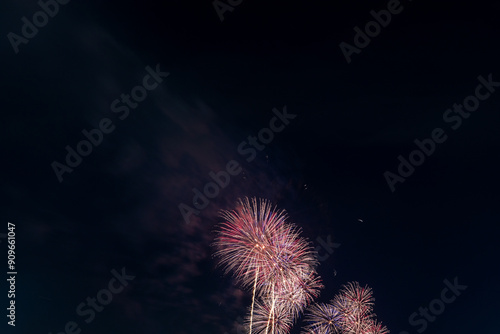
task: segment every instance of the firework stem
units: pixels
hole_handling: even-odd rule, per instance
[[[254,284],[253,289],[252,303],[251,307],[250,322],[249,334],[251,334],[252,330],[253,314],[254,307],[255,301],[255,297],[256,289],[258,274],[259,269],[257,267],[256,271]]]

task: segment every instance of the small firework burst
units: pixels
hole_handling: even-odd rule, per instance
[[[271,302],[271,303],[256,301],[253,316],[252,333],[261,334],[269,333],[278,334],[285,334],[289,332],[293,324],[293,320],[289,313],[287,308]]]
[[[344,286],[332,302],[332,306],[338,310],[342,314],[342,319],[341,323],[342,327],[342,333],[347,334],[375,334],[379,333],[384,334],[388,334],[389,332],[385,326],[384,326],[375,319],[376,316],[373,312],[374,301],[373,292],[369,286],[361,287],[358,282],[350,282]]]
[[[344,309],[352,313],[356,313],[361,315],[370,314],[373,310],[374,300],[373,296],[373,292],[371,288],[367,286],[361,287],[358,282],[350,282],[344,285],[339,293],[333,301],[334,304],[340,309]]]
[[[370,319],[369,324],[368,334],[389,334],[390,332],[387,328],[386,326],[382,325],[383,324],[374,319]]]
[[[371,288],[367,286],[361,287],[358,282],[350,282],[344,286],[332,302],[335,308],[339,310],[342,315],[342,325],[344,332],[350,334],[367,333],[370,325],[370,320],[374,315],[372,314],[374,301]]]
[[[311,306],[306,314],[305,321],[307,324],[303,329],[304,334],[342,334],[342,315],[336,308],[329,304],[319,303]]]

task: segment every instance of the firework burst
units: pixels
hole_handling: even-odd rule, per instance
[[[320,291],[323,287],[320,277],[313,271],[303,272],[295,272],[290,273],[289,277],[276,286],[276,303],[288,308],[294,319],[298,318],[303,311],[313,300],[319,296]]]
[[[309,308],[305,318],[307,325],[303,328],[304,334],[342,334],[342,316],[340,312],[333,306],[329,304],[322,304],[314,304]]]
[[[358,282],[349,282],[348,284],[344,285],[337,296],[332,301],[332,305],[341,315],[341,325],[343,334],[388,334],[389,332],[385,326],[384,326],[376,320],[376,316],[373,312],[374,301],[373,292],[371,288],[367,286],[361,287]]]
[[[300,230],[294,225],[287,222],[287,216],[284,210],[276,210],[269,201],[244,198],[239,200],[235,210],[220,212],[224,222],[219,226],[214,244],[216,251],[214,255],[226,274],[231,273],[242,288],[252,291],[252,301],[247,322],[249,334],[287,334],[304,309],[317,297],[323,286],[315,268],[318,264],[317,255],[308,241],[300,236]],[[361,287],[358,282],[350,282],[342,287],[338,295],[328,304],[315,304],[309,307],[305,320],[304,334],[389,334],[388,329],[376,320],[373,312],[374,300],[372,290],[367,286]]]
[[[278,334],[285,334],[289,332],[293,324],[293,322],[288,309],[277,304],[272,305],[272,303],[256,301],[255,303],[255,307],[253,316],[252,333],[261,334],[271,333]]]
[[[250,312],[249,322],[250,334],[254,329],[258,334],[262,329],[262,325],[266,323],[264,333],[286,333],[300,313],[318,294],[322,287],[320,278],[316,274],[315,268],[318,263],[315,252],[308,241],[300,236],[300,230],[294,225],[286,222],[287,216],[285,211],[277,211],[269,201],[244,198],[239,200],[236,209],[231,211],[221,211],[221,216],[224,220],[218,230],[214,245],[218,250],[213,254],[219,261],[219,265],[224,268],[225,273],[232,273],[239,284],[245,289],[252,290],[252,306]],[[267,322],[262,319],[266,311]],[[256,298],[260,299],[258,304]]]
[[[344,286],[332,302],[334,306],[342,315],[342,325],[344,333],[353,334],[357,334],[368,333],[374,314],[372,314],[374,301],[372,289],[367,286],[361,287],[358,282],[350,282]]]
[[[368,334],[389,334],[390,332],[387,328],[386,326],[382,325],[383,324],[374,319],[370,319],[368,329]]]
[[[245,199],[239,200],[237,209],[233,211],[222,211],[221,216],[225,221],[220,227],[214,245],[218,248],[214,255],[219,258],[219,264],[224,267],[225,273],[232,273],[239,282],[243,288],[249,288],[254,285],[257,277],[257,290],[261,290],[265,295],[270,291],[265,289],[271,281],[281,281],[289,276],[291,270],[312,270],[318,263],[314,252],[307,241],[299,236],[300,232],[294,225],[286,222],[287,217],[285,211],[276,211],[268,201],[262,200],[258,203],[256,199]]]

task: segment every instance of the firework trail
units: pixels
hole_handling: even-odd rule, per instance
[[[255,296],[257,283],[258,275],[258,269],[256,272],[255,278],[252,295],[252,302],[250,314],[249,331],[250,334],[252,333],[252,329],[253,313],[255,301]]]

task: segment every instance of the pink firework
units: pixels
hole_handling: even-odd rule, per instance
[[[315,269],[318,263],[315,252],[306,239],[300,237],[300,230],[292,224],[285,221],[287,217],[285,211],[276,211],[267,200],[245,199],[239,201],[236,209],[232,211],[222,211],[221,216],[225,221],[220,225],[214,245],[218,248],[214,255],[218,258],[226,273],[232,273],[242,287],[248,289],[252,288],[252,305],[250,314],[249,329],[250,334],[253,329],[260,331],[260,327],[253,327],[254,309],[256,302],[256,296],[260,299],[255,312],[256,326],[263,326],[263,311],[268,312],[265,333],[285,333],[289,326],[304,308],[319,294],[319,290],[322,286]]]
[[[358,282],[350,282],[344,286],[332,302],[334,308],[335,308],[342,314],[342,333],[347,334],[378,334],[376,333],[386,334],[389,332],[386,327],[383,326],[375,320],[375,315],[373,312],[374,301],[372,289],[369,286],[361,287]]]
[[[372,294],[372,290],[367,286],[361,288],[358,282],[351,282],[345,285],[344,285],[340,292],[333,301],[333,305],[342,313],[342,326],[345,333],[359,334],[367,332],[369,325],[369,321],[372,316],[373,304],[374,300]]]
[[[264,294],[269,294],[271,282],[278,284],[289,276],[292,270],[303,271],[312,270],[318,263],[313,249],[305,239],[299,237],[300,231],[293,225],[286,222],[286,211],[277,211],[272,208],[270,202],[261,199],[258,204],[256,198],[251,201],[247,198],[239,201],[238,206],[235,211],[222,211],[221,215],[226,221],[221,225],[214,244],[217,248],[215,255],[227,273],[231,272],[244,288],[249,288],[256,284],[259,291]]]
[[[288,334],[293,325],[293,321],[288,312],[288,308],[257,301],[255,307],[253,316],[252,333],[261,334],[266,334],[270,333],[279,334]]]
[[[368,328],[367,334],[389,334],[390,332],[387,328],[386,326],[382,325],[383,324],[374,319],[370,319],[369,323]]]
[[[296,320],[303,311],[314,299],[318,297],[323,286],[320,278],[314,271],[302,272],[293,271],[288,278],[276,286],[276,303],[288,308],[289,312],[293,317]]]
[[[231,273],[242,288],[252,290],[252,303],[248,320],[248,333],[269,334],[287,334],[304,309],[318,296],[323,285],[316,271],[317,255],[308,241],[300,236],[300,230],[294,225],[286,222],[287,216],[284,210],[278,211],[269,201],[245,198],[239,200],[235,210],[220,212],[224,221],[218,228],[214,245],[217,249],[214,255],[226,273]],[[310,307],[305,320],[307,324],[304,328],[305,333],[314,334],[389,334],[387,328],[377,321],[373,312],[374,299],[371,290],[368,286],[362,287],[356,281],[345,285],[330,304],[316,304]]]
[[[363,315],[370,314],[373,310],[374,300],[373,296],[373,292],[371,288],[367,286],[361,287],[358,282],[350,282],[344,285],[339,293],[333,301],[333,304],[337,306],[339,309],[343,309],[349,312],[358,314]]]

